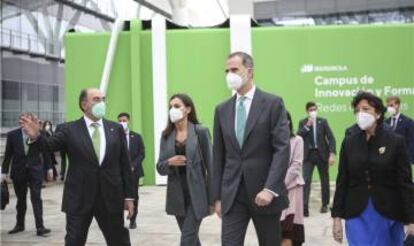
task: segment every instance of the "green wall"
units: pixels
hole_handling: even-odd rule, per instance
[[[378,90],[384,99],[387,85],[394,89],[405,88],[413,94],[402,95],[404,113],[414,116],[414,31],[414,25],[385,25],[381,26],[344,26],[280,28],[252,28],[252,48],[255,61],[255,83],[262,89],[282,96],[288,109],[292,114],[295,124],[305,116],[304,104],[311,99],[320,103],[320,116],[328,118],[336,136],[338,149],[343,136],[344,129],[354,123],[354,117],[349,107],[352,96],[340,96],[328,97],[321,95],[320,91],[342,93],[360,88]],[[226,58],[230,51],[230,37],[228,29],[199,29],[195,30],[167,30],[167,66],[168,96],[178,92],[188,93],[194,100],[200,121],[212,129],[214,106],[232,95],[225,84],[224,67]],[[144,163],[145,173],[145,184],[154,184],[154,146],[151,31],[141,31],[139,21],[132,21],[130,32],[123,32],[120,37],[107,95],[108,105],[108,118],[114,120],[120,111],[132,112],[132,129],[142,133],[145,141],[147,157]],[[109,39],[109,33],[79,34],[75,33],[66,35],[66,101],[67,119],[72,120],[82,116],[77,104],[80,88],[99,85]],[[333,81],[350,81],[358,84],[346,85],[320,85],[321,78]],[[331,169],[331,177],[336,176],[336,166]],[[339,67],[339,71],[319,71],[325,69],[330,69]]]

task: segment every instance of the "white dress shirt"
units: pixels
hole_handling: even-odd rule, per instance
[[[401,113],[396,114],[394,117],[393,115],[391,119],[391,123],[392,125],[391,124],[392,129],[393,129],[395,130],[398,124],[399,116],[400,118]]]
[[[244,95],[245,99],[243,103],[246,113],[246,122],[247,120],[251,106],[256,89],[256,88],[253,84],[253,87]],[[239,104],[239,100],[243,96],[238,93],[237,94],[235,109],[235,132],[237,128],[237,109]]]
[[[99,164],[101,165],[104,159],[106,151],[106,138],[104,129],[103,120],[101,119],[96,122],[95,122],[87,117],[88,116],[84,115],[84,119],[90,136],[92,141],[92,135],[95,129],[92,125],[94,123],[98,123],[99,126],[98,129],[100,132],[100,155]]]

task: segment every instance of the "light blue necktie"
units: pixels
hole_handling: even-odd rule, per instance
[[[239,98],[239,100],[237,108],[236,129],[236,136],[239,143],[240,147],[242,147],[244,138],[244,134],[246,122],[246,109],[244,105],[244,100],[245,102],[246,97],[243,96]]]

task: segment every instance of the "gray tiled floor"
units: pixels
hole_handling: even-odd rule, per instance
[[[26,231],[13,235],[8,235],[7,231],[11,229],[15,223],[15,206],[16,200],[14,192],[11,188],[11,202],[4,211],[1,211],[1,245],[8,246],[24,246],[28,245],[41,246],[63,245],[65,232],[65,216],[60,210],[62,191],[63,186],[59,181],[44,189],[42,194],[43,198],[44,214],[45,225],[52,230],[51,236],[44,238],[35,236],[34,220],[30,202],[28,198],[28,209],[26,219]],[[163,246],[178,245],[179,233],[174,217],[166,215],[164,211],[165,203],[165,187],[150,186],[148,187],[140,187],[140,203],[138,221],[138,228],[134,230],[130,230],[131,241],[133,245]],[[313,193],[311,199],[311,217],[305,219],[306,245],[313,246],[327,246],[338,245],[332,240],[331,233],[331,220],[328,214],[321,214],[318,212],[320,204],[319,184],[315,184],[312,189]],[[220,221],[215,215],[209,217],[204,220],[200,230],[200,236],[203,245],[220,245]],[[92,224],[88,237],[88,245],[105,245],[104,239],[95,221]],[[258,245],[252,224],[250,224],[246,238],[245,245]]]

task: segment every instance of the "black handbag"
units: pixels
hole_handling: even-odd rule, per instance
[[[0,189],[1,195],[1,210],[4,210],[6,206],[9,202],[9,193],[8,186],[6,181],[2,181],[4,182],[1,182],[1,191]]]
[[[408,235],[405,240],[404,242],[404,246],[414,246],[414,235]]]

